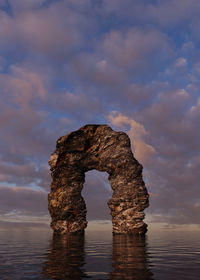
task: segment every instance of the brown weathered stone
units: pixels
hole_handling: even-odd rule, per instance
[[[86,206],[81,193],[85,179],[85,172],[94,169],[101,171],[106,171],[109,175],[108,179],[113,190],[112,198],[108,202],[111,212],[114,233],[125,233],[144,234],[147,230],[147,225],[143,222],[144,216],[143,210],[149,205],[148,198],[148,194],[144,183],[142,179],[142,166],[134,157],[131,150],[129,137],[123,132],[119,132],[113,131],[108,125],[86,125],[80,129],[58,139],[55,152],[51,156],[49,162],[52,178],[51,191],[48,197],[49,203],[49,209],[52,219],[51,226],[55,233],[61,234],[84,231],[87,225],[86,216]]]

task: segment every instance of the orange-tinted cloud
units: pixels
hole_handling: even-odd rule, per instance
[[[150,145],[146,143],[145,144],[144,138],[147,133],[143,125],[128,117],[127,116],[120,113],[115,112],[111,112],[107,117],[109,121],[112,125],[121,129],[123,129],[124,126],[129,125],[130,127],[128,134],[131,140],[132,145],[133,147],[133,151],[136,158],[137,159],[143,163],[151,159],[152,155],[156,153],[155,148]]]

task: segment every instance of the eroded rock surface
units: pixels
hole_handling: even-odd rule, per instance
[[[113,233],[125,233],[144,234],[147,230],[147,225],[143,222],[144,216],[143,210],[149,205],[148,198],[148,194],[142,178],[142,166],[134,157],[131,150],[129,137],[123,132],[119,132],[113,131],[108,125],[85,125],[85,126],[58,139],[55,152],[51,156],[49,162],[51,169],[52,182],[51,185],[51,191],[48,197],[49,205],[49,209],[52,219],[51,227],[53,228],[54,232],[60,234],[80,232],[84,231],[87,225],[86,216],[86,206],[81,193],[85,179],[85,172],[94,169],[101,171],[106,171],[109,175],[108,179],[113,190],[112,198],[108,201],[108,205],[111,211],[113,227]]]

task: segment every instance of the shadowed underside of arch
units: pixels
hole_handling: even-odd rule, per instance
[[[87,227],[86,214],[86,206],[81,193],[85,179],[85,172],[94,169],[101,171],[106,171],[109,175],[108,179],[113,190],[112,198],[108,201],[108,205],[111,211],[113,227],[113,233],[123,233],[144,234],[147,230],[147,225],[143,222],[144,216],[143,210],[149,205],[148,198],[149,196],[142,178],[142,166],[134,157],[131,150],[130,139],[124,132],[119,132],[113,131],[108,125],[85,125],[85,126],[58,139],[55,152],[50,157],[49,162],[52,177],[51,190],[48,197],[50,214],[52,218],[51,226],[55,233],[62,234],[81,232]]]

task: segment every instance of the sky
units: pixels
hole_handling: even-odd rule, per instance
[[[151,222],[181,225],[200,224],[200,201],[199,180],[200,158],[200,128],[199,124],[200,112],[200,0],[13,0],[0,0],[0,170],[0,221],[41,221],[48,220],[47,197],[51,180],[48,163],[49,156],[55,149],[56,142],[59,137],[77,129],[86,124],[109,124],[114,130],[126,132],[130,136],[134,155],[144,167],[144,179],[150,195],[150,205],[146,212],[147,220]],[[86,174],[86,181],[83,193],[88,209],[88,220],[107,220],[110,216],[106,202],[113,195],[105,173],[91,171]]]

